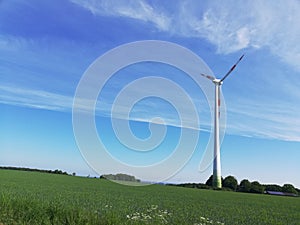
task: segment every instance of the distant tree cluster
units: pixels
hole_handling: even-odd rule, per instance
[[[37,172],[46,173],[57,174],[68,175],[68,173],[57,169],[55,170],[50,170],[36,169],[32,168],[16,167],[6,167],[0,166],[0,169],[11,170],[28,171]]]
[[[127,181],[136,182],[140,182],[140,180],[135,178],[135,177],[130,175],[119,173],[117,174],[113,174],[101,175],[100,178],[101,179],[118,180],[116,181]]]
[[[211,189],[211,187],[205,184],[199,183],[185,183],[181,184],[166,184],[169,186],[177,186],[189,188],[205,189]]]
[[[238,183],[237,179],[233,176],[227,176],[224,180],[222,177],[222,186],[223,186],[222,190],[233,191],[242,192],[253,193],[262,194],[268,191],[272,191],[300,195],[300,190],[296,188],[291,184],[284,184],[283,186],[275,185],[277,184],[267,185],[261,184],[257,181],[250,182],[249,180],[245,179],[243,179],[238,185]],[[205,184],[199,183],[193,183],[177,184],[176,186],[186,187],[190,188],[209,189],[213,189],[212,184],[213,179],[213,175],[211,175],[208,179]]]

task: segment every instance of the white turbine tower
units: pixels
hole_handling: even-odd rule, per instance
[[[218,79],[214,77],[208,75],[202,74],[201,75],[207,78],[212,81],[215,85],[215,98],[214,119],[214,151],[213,172],[213,187],[216,188],[222,188],[221,173],[220,149],[219,128],[219,122],[220,110],[219,112],[220,104],[220,87],[223,83],[223,82],[228,76],[235,68],[240,61],[241,61],[244,56],[243,54],[238,60],[225,75],[222,79]]]

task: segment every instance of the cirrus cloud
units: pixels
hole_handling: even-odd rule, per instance
[[[265,1],[253,0],[239,1],[229,0],[224,3],[220,1],[211,1],[204,3],[191,0],[173,2],[171,12],[169,5],[151,3],[143,0],[133,1],[114,1],[102,0],[98,1],[92,0],[70,0],[74,3],[90,11],[95,15],[119,17],[125,17],[151,23],[159,30],[167,32],[172,35],[177,35],[187,37],[205,38],[215,46],[219,54],[229,54],[247,48],[267,48],[284,62],[299,70],[300,52],[300,48],[298,44],[298,38],[300,35],[300,27],[299,23],[300,19],[300,2],[296,0],[284,1],[285,0],[273,1]]]

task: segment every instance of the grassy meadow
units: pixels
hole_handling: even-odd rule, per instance
[[[0,225],[25,224],[35,225],[50,224],[60,225],[65,224],[162,224],[188,224],[192,225],[209,224],[224,224],[232,225],[237,224],[258,225],[262,224],[271,225],[279,224],[286,225],[300,224],[300,198],[262,195],[220,191],[204,190],[161,185],[137,186],[129,186],[117,184],[104,179],[89,178],[34,172],[7,170],[0,170]]]

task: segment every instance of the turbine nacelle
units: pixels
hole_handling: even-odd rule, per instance
[[[216,85],[217,85],[221,86],[223,83],[224,82],[220,79],[215,78],[215,79],[211,81]]]

